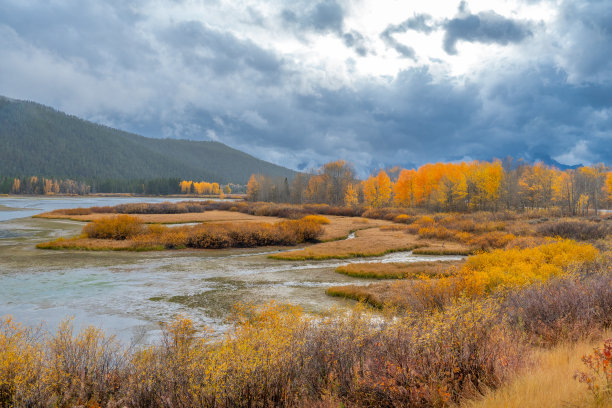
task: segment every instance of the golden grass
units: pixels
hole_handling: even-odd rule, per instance
[[[539,350],[535,355],[536,360],[534,365],[518,375],[508,384],[488,393],[482,398],[478,400],[465,402],[461,407],[472,408],[491,408],[495,407],[516,408],[546,408],[569,407],[612,407],[612,401],[599,405],[595,404],[591,394],[585,385],[572,378],[576,371],[586,369],[581,361],[581,357],[592,352],[594,347],[601,346],[602,341],[582,341],[574,344],[562,344],[550,350]],[[608,332],[605,337],[611,337],[612,333]]]
[[[343,259],[357,257],[365,257],[380,256],[390,252],[407,251],[414,249],[425,244],[419,242],[417,237],[415,236],[395,231],[383,231],[379,228],[373,228],[364,230],[357,231],[354,239],[339,241],[326,242],[318,244],[299,250],[287,252],[271,256],[270,257],[274,259],[289,260],[312,260],[335,259]]]
[[[359,257],[367,257],[380,256],[391,252],[408,251],[414,250],[414,253],[425,251],[429,254],[457,254],[462,255],[472,253],[472,249],[464,244],[453,242],[451,243],[433,239],[422,239],[415,235],[383,227],[357,231],[354,239],[341,241],[326,242],[314,245],[303,249],[270,256],[274,259],[289,260],[313,260],[336,259],[345,259]]]
[[[428,310],[434,308],[441,308],[457,295],[453,277],[446,279],[437,279],[415,280],[410,279],[402,280],[383,281],[364,285],[352,285],[332,286],[325,291],[327,295],[347,298],[365,302],[377,308],[388,307],[416,311]]]
[[[165,249],[161,245],[155,246],[148,245],[148,246],[139,245],[131,240],[118,240],[104,239],[86,238],[76,237],[78,238],[66,239],[59,239],[54,241],[36,244],[36,247],[40,249],[67,250],[78,250],[101,251],[136,251],[159,250]]]
[[[370,286],[348,285],[342,286],[334,286],[327,289],[326,294],[330,296],[345,298],[367,303],[372,306],[377,307],[383,307],[384,303],[378,293],[370,289]],[[386,282],[384,286],[390,286]]]
[[[357,217],[333,216],[326,216],[330,221],[330,223],[323,226],[323,234],[319,239],[324,242],[345,239],[350,233],[365,229],[388,225],[392,225],[390,221],[372,219],[368,219]]]
[[[455,272],[450,269],[458,268],[464,261],[437,261],[433,262],[429,262],[395,263],[356,263],[344,265],[336,268],[336,272],[350,276],[361,278],[384,279],[404,279],[421,277],[423,276],[435,278],[449,275]]]

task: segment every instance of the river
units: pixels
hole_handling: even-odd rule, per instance
[[[67,237],[77,235],[85,224],[73,221],[38,219],[30,216],[54,209],[114,205],[119,203],[177,201],[182,199],[147,198],[87,197],[49,198],[30,197],[24,198],[0,197],[0,316],[10,315],[28,325],[40,325],[52,331],[62,319],[73,318],[76,329],[90,325],[96,325],[117,336],[124,343],[148,343],[160,334],[159,324],[179,315],[190,317],[198,324],[222,333],[233,305],[238,302],[263,303],[272,300],[300,305],[308,312],[318,313],[333,307],[348,307],[353,302],[325,296],[325,288],[334,285],[370,282],[335,273],[334,268],[348,261],[325,261],[293,262],[267,259],[267,255],[287,248],[268,248],[225,250],[192,250],[152,252],[74,251],[38,250],[34,245],[60,236]],[[401,262],[460,258],[448,257],[416,256],[410,253],[396,253],[381,257],[356,260],[362,262]]]

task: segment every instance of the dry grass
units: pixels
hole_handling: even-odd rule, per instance
[[[336,268],[336,272],[350,276],[361,278],[384,279],[404,279],[422,277],[436,278],[450,275],[454,273],[454,269],[461,265],[464,261],[437,261],[435,262],[390,263],[357,263],[344,265]]]
[[[382,220],[367,219],[358,217],[330,216],[326,217],[330,220],[330,224],[324,225],[323,234],[320,238],[321,241],[331,241],[344,239],[352,232],[387,225],[392,225],[390,222]]]
[[[273,259],[292,260],[308,260],[341,259],[356,257],[365,257],[378,256],[397,251],[408,251],[420,246],[416,237],[399,232],[387,231],[381,231],[379,227],[357,231],[354,239],[321,243],[299,250],[293,251],[271,256]]]
[[[420,312],[435,309],[441,310],[457,296],[457,285],[453,279],[428,279],[424,280],[399,280],[378,282],[367,285],[347,285],[330,287],[326,291],[326,295],[341,297],[361,301],[378,308],[388,308]]]
[[[584,370],[584,366],[581,361],[581,357],[592,352],[594,347],[600,346],[601,341],[582,341],[577,343],[566,343],[549,350],[541,350],[536,353],[536,363],[509,383],[494,391],[490,391],[481,399],[477,401],[468,401],[461,405],[467,408],[484,408],[495,407],[518,408],[597,407],[585,385],[573,379],[574,374],[579,370]],[[608,332],[607,337],[612,334]],[[603,407],[607,405],[599,405]]]
[[[135,245],[133,241],[129,240],[119,240],[101,239],[77,237],[72,239],[65,239],[61,238],[54,241],[37,244],[36,247],[40,249],[69,250],[109,251],[128,251],[132,250],[136,251],[159,250],[164,249],[164,247],[160,245],[156,246],[141,246]]]

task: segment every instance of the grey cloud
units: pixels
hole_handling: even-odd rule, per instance
[[[608,0],[599,0],[563,2],[559,12],[560,18],[555,27],[553,34],[558,40],[558,44],[562,44],[561,48],[557,50],[562,61],[563,68],[567,70],[573,81],[612,81],[612,6]]]
[[[269,79],[275,79],[281,70],[282,62],[275,54],[260,47],[248,40],[242,40],[228,32],[223,32],[212,29],[195,20],[174,25],[159,34],[159,39],[176,51],[180,52],[186,64],[200,70],[210,68],[218,75],[223,76],[239,72],[246,68],[258,71],[263,74]]]
[[[53,7],[48,6],[46,2],[39,1],[25,2],[0,2],[0,23],[9,26],[23,38],[36,46],[47,49],[64,59],[79,59],[83,63],[87,63],[90,70],[99,72],[116,66],[125,69],[136,69],[141,66],[155,64],[155,53],[149,42],[136,33],[135,27],[144,17],[138,10],[139,0],[128,5],[122,1],[99,2],[83,2],[75,0],[68,0],[63,2],[54,3]]]
[[[443,48],[449,54],[457,54],[456,45],[458,41],[489,43],[504,45],[511,43],[517,43],[532,35],[532,32],[527,23],[506,18],[492,11],[481,12],[475,15],[466,13],[466,7],[464,2],[460,7],[460,15],[448,21],[444,24],[445,34]]]
[[[385,31],[386,35],[391,35],[395,33],[402,33],[411,30],[422,32],[428,34],[437,29],[438,25],[432,18],[429,14],[415,14],[414,16],[406,20],[399,24],[395,25],[389,25]]]
[[[342,33],[344,22],[344,12],[341,6],[334,0],[324,0],[317,3],[313,6],[302,10],[295,11],[291,9],[284,9],[281,13],[282,19],[287,23],[296,25],[303,29],[308,29],[320,32],[334,32],[340,34]]]
[[[365,39],[362,34],[354,30],[344,33],[342,36],[343,41],[346,46],[354,49],[357,54],[361,56],[365,56],[368,54],[368,50],[365,44]]]
[[[382,32],[380,36],[387,45],[395,50],[404,57],[414,59],[415,55],[414,49],[399,42],[393,37],[394,34],[407,32],[408,30],[412,30],[429,34],[437,28],[437,24],[433,22],[431,16],[424,14],[418,14],[396,25],[390,25]]]

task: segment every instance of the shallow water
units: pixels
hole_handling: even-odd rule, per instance
[[[352,302],[326,296],[325,288],[333,285],[370,282],[335,273],[335,267],[346,264],[347,260],[302,262],[271,260],[266,256],[288,248],[266,248],[231,250],[188,250],[167,252],[55,251],[36,249],[34,244],[61,236],[69,237],[78,234],[84,224],[67,220],[32,219],[31,215],[57,208],[115,205],[120,202],[155,202],[168,200],[155,198],[118,199],[102,197],[53,199],[37,198],[0,198],[0,206],[13,208],[0,212],[0,217],[11,212],[0,223],[0,316],[10,314],[17,320],[32,325],[45,324],[52,330],[59,321],[73,315],[76,327],[94,324],[126,341],[147,342],[159,335],[159,322],[167,321],[179,314],[191,317],[196,322],[221,332],[233,305],[238,302],[263,303],[272,300],[300,305],[307,311],[317,313],[336,306],[346,307]],[[419,256],[408,253],[395,253],[377,258],[357,259],[352,262],[403,262],[461,258],[457,257]],[[26,215],[18,218],[15,214]]]

